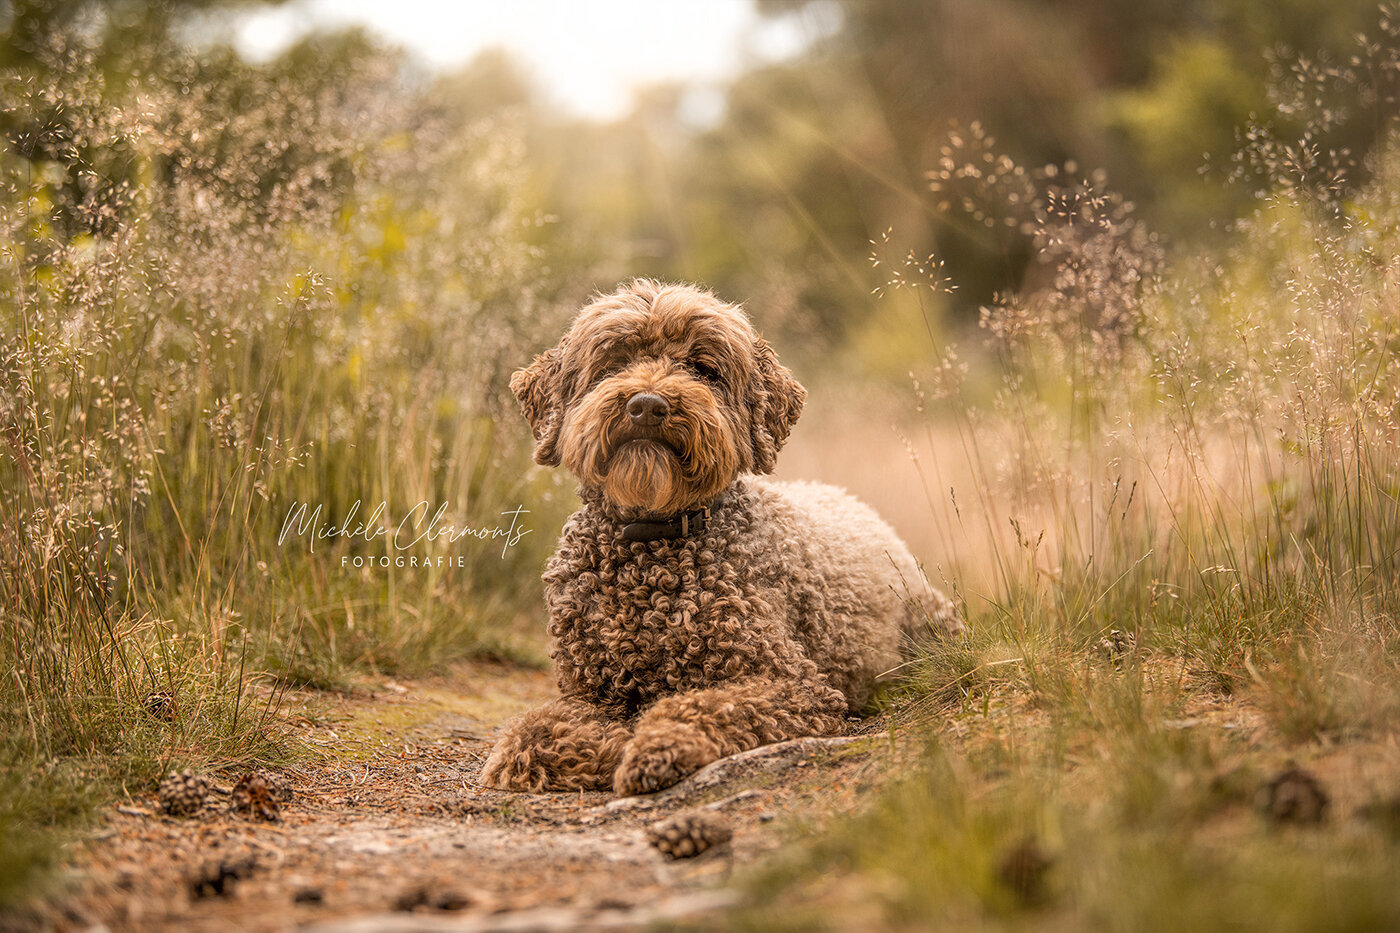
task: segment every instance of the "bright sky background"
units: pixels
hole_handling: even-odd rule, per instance
[[[416,0],[296,0],[283,6],[260,10],[243,17],[236,30],[235,46],[246,56],[263,59],[278,52],[312,29],[361,24],[418,54],[430,64],[447,69],[464,63],[485,47],[505,47],[528,67],[552,99],[578,115],[606,120],[626,113],[634,88],[659,81],[680,80],[712,85],[732,77],[747,65],[784,58],[802,50],[822,18],[763,20],[748,0]]]

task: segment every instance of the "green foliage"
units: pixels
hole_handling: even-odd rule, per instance
[[[1245,59],[1220,35],[1181,37],[1156,56],[1152,82],[1116,93],[1105,100],[1106,122],[1121,129],[1131,140],[1150,176],[1157,214],[1168,229],[1186,232],[1214,219],[1239,215],[1247,208],[1250,192],[1223,189],[1219,180],[1181,172],[1185,166],[1204,166],[1212,154],[1217,158],[1234,149],[1236,129],[1265,104],[1261,87]]]
[[[921,402],[962,444],[937,449],[936,475],[968,478],[933,520],[953,533],[951,576],[969,611],[970,640],[931,651],[913,671],[899,739],[928,746],[912,774],[754,881],[758,905],[736,919],[752,928],[1371,929],[1400,919],[1396,855],[1384,819],[1397,775],[1393,765],[1366,767],[1400,722],[1400,499],[1400,383],[1394,370],[1400,255],[1396,122],[1387,116],[1367,167],[1324,145],[1341,105],[1373,103],[1396,74],[1393,56],[1386,71],[1282,69],[1269,93],[1285,113],[1245,128],[1236,164],[1259,199],[1223,250],[1198,257],[1162,252],[1123,202],[1090,178],[1024,170],[975,132],[952,142],[935,186],[1029,230],[1038,249],[1033,285],[983,310],[983,338],[920,368]],[[1266,818],[1268,776],[1293,758],[1325,770],[1335,810],[1321,825],[1285,829]],[[924,301],[949,286],[938,265],[914,261],[883,272],[890,288]],[[1044,872],[1029,890],[1010,865],[1023,864],[1026,839],[1044,856]],[[1383,12],[1380,33],[1364,43],[1394,49],[1395,21]],[[1001,376],[992,386],[967,377],[978,366]]]
[[[428,89],[406,91],[402,62],[357,37],[309,41],[263,69],[221,53],[168,55],[118,83],[107,79],[95,49],[80,36],[51,37],[32,63],[5,74],[8,137],[0,165],[0,634],[0,753],[11,759],[6,785],[17,788],[52,766],[73,771],[78,786],[147,785],[173,764],[231,765],[288,753],[275,715],[279,683],[337,684],[357,669],[423,669],[460,656],[512,652],[511,623],[537,606],[535,580],[562,503],[529,470],[528,436],[516,424],[507,376],[556,318],[542,248],[544,219],[529,201],[518,130],[508,121],[454,122]],[[0,832],[18,837],[68,819],[42,792],[24,793],[7,801]],[[428,531],[508,529],[527,534],[448,540]],[[367,531],[324,536],[327,526],[352,526],[355,515]]]

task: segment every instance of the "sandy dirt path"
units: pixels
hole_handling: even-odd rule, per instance
[[[402,683],[379,679],[346,696],[296,695],[282,711],[301,740],[318,750],[317,760],[278,771],[294,792],[274,823],[232,813],[228,791],[237,774],[210,775],[216,787],[202,813],[184,820],[163,815],[154,793],[137,794],[109,808],[102,823],[74,853],[65,893],[46,908],[48,922],[60,928],[120,931],[314,930],[343,931],[616,929],[686,919],[708,924],[743,896],[735,881],[752,865],[831,813],[848,810],[884,773],[891,742],[878,736],[831,742],[805,740],[723,761],[670,792],[620,802],[605,793],[517,794],[482,788],[475,781],[493,734],[508,718],[554,695],[553,683],[546,671],[473,664],[442,678]],[[648,825],[698,808],[718,815],[733,831],[733,839],[694,858],[670,860],[647,841]]]

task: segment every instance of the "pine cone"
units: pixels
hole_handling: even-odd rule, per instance
[[[279,782],[276,786],[269,780],[265,772],[253,771],[243,776],[234,786],[230,800],[230,807],[233,811],[252,818],[270,822],[277,821],[280,817],[280,807],[277,786],[290,795],[290,790],[284,782]]]
[[[159,800],[164,811],[168,814],[179,817],[191,816],[203,808],[209,789],[209,785],[206,779],[193,773],[189,768],[181,772],[172,772],[161,781],[158,790]]]
[[[1276,775],[1261,787],[1256,797],[1256,804],[1264,813],[1277,822],[1318,823],[1324,819],[1330,801],[1320,782],[1312,773],[1297,767],[1292,767]]]
[[[1028,838],[1002,854],[997,865],[997,878],[1025,905],[1037,905],[1046,899],[1046,876],[1054,862],[1041,848],[1035,839]]]
[[[257,866],[256,861],[252,856],[205,864],[188,879],[191,896],[196,899],[200,899],[214,896],[225,897],[231,896],[237,882],[249,876]]]
[[[423,907],[444,911],[461,911],[479,903],[477,898],[451,886],[441,887],[439,881],[435,879],[404,890],[394,901],[393,910],[403,912],[411,912]]]
[[[646,830],[649,843],[671,859],[695,857],[710,848],[731,841],[734,832],[728,821],[718,814],[707,811],[697,810],[676,815],[668,819],[653,824]]]
[[[174,694],[167,690],[151,692],[143,700],[143,707],[149,716],[163,722],[174,722],[178,707]]]
[[[1136,638],[1134,633],[1113,629],[1096,643],[1096,648],[1098,652],[1109,660],[1117,667],[1121,667],[1125,659],[1134,653],[1137,647]]]
[[[294,796],[293,787],[286,777],[278,773],[260,769],[255,772],[266,784],[274,800],[280,804],[290,803]]]

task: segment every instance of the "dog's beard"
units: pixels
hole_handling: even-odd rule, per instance
[[[668,514],[681,511],[688,505],[683,470],[676,454],[662,443],[647,439],[625,442],[613,452],[603,477],[602,490],[607,500],[622,508],[637,509],[649,514]]]

